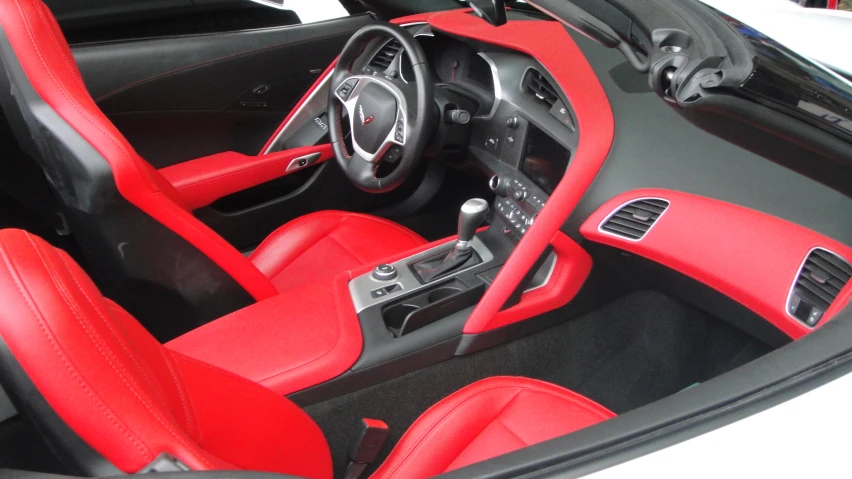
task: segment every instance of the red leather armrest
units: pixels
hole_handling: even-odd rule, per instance
[[[282,396],[328,381],[348,371],[361,355],[363,342],[360,323],[349,293],[349,274],[341,273],[330,283],[308,284],[281,293],[206,324],[165,344],[168,349],[216,366],[259,383]]]
[[[208,205],[220,198],[287,175],[287,168],[292,160],[313,153],[321,153],[317,163],[327,160],[333,156],[332,147],[328,144],[298,148],[257,156],[248,156],[234,152],[225,152],[181,163],[158,170],[178,191],[186,207],[192,210]]]

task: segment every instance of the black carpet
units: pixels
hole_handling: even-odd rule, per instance
[[[346,452],[361,417],[382,419],[391,427],[391,436],[375,466],[379,464],[411,423],[426,409],[453,392],[479,379],[500,375],[517,375],[549,381],[587,396],[618,413],[624,413],[677,392],[698,382],[702,382],[748,362],[768,352],[770,348],[730,325],[657,292],[644,291],[628,295],[601,309],[528,337],[468,356],[459,357],[363,390],[308,407],[307,411],[320,425],[330,444],[335,464],[335,477],[341,477],[347,462]]]

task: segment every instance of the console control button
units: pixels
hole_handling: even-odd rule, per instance
[[[391,285],[371,291],[371,298],[379,298],[387,296],[402,289],[401,285],[398,283],[396,283]]]
[[[524,201],[527,197],[527,191],[523,189],[519,190],[515,190],[514,194],[513,195],[514,199],[519,202]]]
[[[349,99],[349,97],[357,84],[359,80],[355,79],[350,79],[338,88],[337,93],[340,98],[345,101]]]
[[[405,125],[403,112],[400,109],[397,114],[397,122],[395,126],[394,140],[399,143],[404,143],[404,139],[405,135],[404,129]]]
[[[389,264],[383,264],[376,267],[372,274],[373,278],[380,281],[387,281],[397,278],[398,272],[394,266]]]
[[[497,151],[497,149],[499,145],[499,138],[494,135],[489,135],[486,140],[485,146],[494,151]]]
[[[396,163],[402,156],[403,152],[402,147],[398,146],[393,146],[389,148],[383,159],[390,163]]]
[[[564,103],[559,99],[553,106],[550,111],[550,114],[561,122],[565,125],[573,129],[574,127],[574,122],[571,116],[570,112]]]
[[[545,206],[545,202],[544,198],[536,194],[533,194],[526,198],[526,203],[532,207],[537,210],[541,210]]]

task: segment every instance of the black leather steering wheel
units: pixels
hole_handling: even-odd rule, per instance
[[[354,34],[344,47],[333,72],[329,89],[328,114],[332,147],[339,165],[353,184],[366,192],[381,193],[396,189],[410,176],[421,159],[426,145],[433,134],[435,113],[433,80],[425,53],[414,37],[403,28],[389,23],[382,23],[364,27]],[[372,74],[353,73],[352,68],[371,40],[389,37],[398,41],[410,59],[415,81],[411,83],[388,77],[378,71]],[[348,112],[354,152],[350,155],[345,144],[342,126],[343,107]],[[382,161],[399,164],[387,176],[379,178],[375,175]]]

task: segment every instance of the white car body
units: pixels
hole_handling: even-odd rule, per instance
[[[852,76],[852,12],[846,11],[806,8],[788,0],[701,0],[707,4],[741,21],[798,53],[808,57],[846,75]]]
[[[633,478],[678,479],[701,479],[766,477],[779,478],[846,478],[852,476],[852,457],[848,452],[848,432],[852,426],[852,416],[849,412],[849,399],[852,395],[852,375],[846,375],[791,400],[716,430],[650,454],[595,473],[585,477],[597,479]]]

